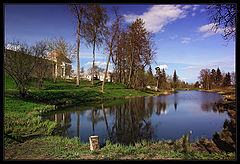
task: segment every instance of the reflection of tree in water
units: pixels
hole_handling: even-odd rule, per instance
[[[201,104],[201,107],[202,111],[206,112],[210,112],[212,109],[214,103],[204,103],[206,104]]]
[[[166,110],[167,104],[164,100],[162,103],[159,99],[157,99],[156,106],[156,114],[159,115],[162,113],[166,113]]]
[[[55,113],[55,114],[47,116],[46,118],[50,120],[51,121],[55,121],[58,125],[57,131],[55,131],[56,136],[57,135],[61,135],[62,137],[62,135],[70,137],[69,136],[69,135],[67,131],[67,130],[71,125],[71,113]]]
[[[177,109],[177,104],[178,103],[174,102],[174,106],[175,112]]]
[[[88,113],[87,118],[88,121],[92,121],[92,117],[94,119],[94,123],[95,125],[99,122],[103,121],[104,119],[104,118],[103,114],[102,114],[100,109],[96,110],[97,109],[92,109],[91,112]]]
[[[102,111],[98,110],[97,110],[93,108],[92,107],[91,111],[87,116],[87,120],[92,122],[92,129],[93,133],[92,134],[94,137],[95,133],[95,125],[99,122],[103,121],[104,120],[104,116],[101,114],[99,113]]]
[[[221,102],[223,101],[219,100],[221,101],[208,103],[201,104],[201,107],[202,111],[207,112],[211,112],[212,110],[215,114],[217,112],[220,113],[224,113],[225,110],[224,109],[221,105]]]
[[[176,112],[177,109],[177,94],[174,94],[174,108]]]
[[[144,139],[148,140],[152,139],[153,134],[153,130],[151,126],[151,122],[146,120],[152,115],[152,113],[153,109],[149,108],[145,108],[145,102],[144,98],[141,98],[137,99],[133,99],[129,100],[129,102],[120,106],[116,106],[111,110],[115,112],[115,121],[112,127],[111,134],[112,138],[112,142],[119,142],[125,144],[129,144]]]
[[[154,108],[154,101],[153,97],[149,97],[147,106],[148,108],[149,114],[152,115]]]

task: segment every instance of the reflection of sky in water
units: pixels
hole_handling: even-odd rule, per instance
[[[190,130],[194,131],[191,136],[192,141],[199,137],[199,139],[204,136],[211,139],[214,132],[223,130],[222,129],[223,124],[226,119],[229,119],[225,111],[223,114],[212,110],[214,103],[219,101],[222,97],[218,94],[210,92],[190,91],[181,91],[176,94],[135,99],[131,99],[125,103],[108,108],[104,108],[106,114],[109,131],[111,137],[116,137],[123,142],[128,138],[130,140],[135,138],[149,139],[149,135],[153,140],[166,139],[170,139],[172,140],[181,138],[184,133],[189,133]],[[88,137],[93,134],[92,119],[92,108],[89,108],[90,110],[81,111],[77,112],[77,111],[65,113],[69,117],[68,122],[69,126],[63,135],[64,136],[68,136],[71,138],[78,135],[83,142],[88,142]],[[107,130],[103,112],[101,106],[94,110],[94,125],[95,135],[98,135],[101,143],[108,138]],[[79,115],[79,126],[77,123],[77,115]],[[79,135],[77,133],[78,125],[79,127]],[[49,119],[53,120],[50,115]]]

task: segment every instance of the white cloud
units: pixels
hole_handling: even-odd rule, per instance
[[[203,36],[203,38],[205,38],[216,34],[219,33],[220,34],[224,32],[224,29],[222,28],[218,28],[218,31],[217,29],[216,33],[212,30],[212,27],[216,24],[212,23],[210,24],[204,25],[199,28],[198,31],[201,32],[205,32]]]
[[[191,38],[187,37],[183,37],[181,43],[186,44],[190,42]]]
[[[195,11],[199,6],[200,5],[193,5],[193,11]]]
[[[97,61],[93,64],[95,65],[103,68],[106,67],[107,63],[108,62]],[[91,67],[92,67],[92,62],[86,62],[88,63],[84,64],[84,66]],[[109,63],[109,66],[114,65],[111,63]]]
[[[166,69],[164,70],[168,69],[168,67],[166,64],[157,66],[155,67],[159,67],[161,69]]]
[[[185,9],[179,5],[154,5],[154,6],[150,8],[147,12],[145,12],[141,15],[132,14],[126,15],[124,15],[125,21],[130,23],[134,21],[135,21],[136,18],[141,18],[144,20],[146,29],[151,32],[155,33],[161,31],[163,32],[162,28],[166,25],[178,19],[181,19],[187,16],[186,9]]]
[[[201,5],[184,5],[182,8],[182,9],[187,10],[188,9],[192,9],[192,11],[198,10],[196,9]]]
[[[193,65],[195,66],[189,66],[181,68],[184,70],[199,69],[203,67],[204,66],[197,65]]]
[[[189,9],[193,7],[190,5],[186,5],[181,8],[186,10],[187,9]]]
[[[192,16],[195,16],[196,14],[197,13],[192,13]]]

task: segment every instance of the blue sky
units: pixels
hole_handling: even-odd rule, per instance
[[[145,28],[154,34],[154,42],[157,49],[154,62],[151,64],[153,69],[157,65],[165,68],[167,75],[173,75],[175,68],[180,79],[190,83],[195,83],[198,79],[199,73],[201,69],[206,68],[213,69],[218,67],[225,72],[231,72],[235,70],[235,39],[227,42],[221,37],[224,29],[220,29],[216,34],[210,31],[211,25],[208,20],[208,16],[205,9],[206,5],[201,4],[185,5],[125,5],[118,5],[121,13],[124,17],[124,23],[129,24],[140,16],[145,22]],[[24,41],[31,44],[46,38],[62,37],[73,45],[76,41],[74,20],[72,15],[67,9],[65,5],[43,5],[5,5],[5,41],[18,40]],[[80,66],[85,68],[85,72],[89,68],[92,61],[92,48],[87,48],[85,44],[81,44],[80,51]],[[104,68],[106,64],[106,55],[101,47],[96,53],[96,64]],[[111,17],[110,9],[112,5],[104,5]],[[76,73],[76,61],[73,61],[73,68]],[[112,65],[109,70],[113,70]]]

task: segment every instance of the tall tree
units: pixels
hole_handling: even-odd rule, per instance
[[[176,70],[174,70],[173,79],[173,83],[175,85],[173,85],[175,89],[177,87],[177,83],[178,79],[176,72]]]
[[[161,76],[160,80],[161,78],[160,85],[162,89],[166,89],[167,87],[167,80],[166,73],[164,69],[163,67],[163,69],[160,75],[161,75]]]
[[[84,24],[84,28],[83,33],[84,31],[84,37],[88,45],[91,45],[93,48],[93,54],[92,79],[92,85],[94,85],[94,73],[95,55],[95,46],[99,47],[103,42],[103,37],[106,26],[105,27],[108,18],[106,13],[106,9],[102,7],[99,5],[87,5],[86,13],[85,15],[86,19],[86,23]]]
[[[118,9],[114,7],[115,8],[112,8],[113,11],[115,15],[116,19],[116,20],[111,26],[109,29],[107,29],[105,36],[105,40],[109,54],[107,63],[104,75],[104,77],[102,85],[102,91],[103,93],[105,81],[109,63],[114,50],[116,48],[117,40],[117,35],[119,35],[119,29],[120,23],[122,16],[119,15],[118,10]]]
[[[218,83],[216,83],[218,87],[221,85],[223,78],[222,74],[218,66],[216,73],[216,82]]]
[[[225,76],[223,80],[223,84],[222,85],[223,87],[227,87],[231,85],[231,76],[229,72],[225,75]]]
[[[161,76],[161,71],[159,67],[157,67],[155,68],[156,72],[157,84],[157,89],[159,89],[160,80]]]
[[[129,45],[130,49],[130,53],[128,57],[129,59],[129,69],[128,86],[130,87],[136,88],[137,81],[139,80],[139,75],[138,77],[137,71],[141,71],[142,68],[145,68],[145,66],[150,64],[151,60],[153,59],[153,55],[154,55],[151,42],[152,36],[152,34],[146,30],[148,29],[145,28],[145,24],[143,20],[144,19],[138,18],[129,26],[128,27]]]
[[[209,16],[209,21],[214,24],[213,25],[212,30],[214,30],[216,33],[220,28],[224,29],[224,33],[223,37],[225,40],[229,40],[236,37],[236,22],[237,10],[237,6],[236,4],[232,4],[228,3],[226,4],[219,4],[209,5],[207,8],[207,9]]]
[[[217,82],[216,77],[216,73],[215,69],[212,69],[210,75],[210,79],[212,87],[215,87]]]
[[[208,69],[202,69],[200,72],[200,77],[199,75],[200,82],[203,86],[203,88],[209,90],[211,86],[210,85],[210,70]]]
[[[79,76],[80,72],[79,70],[80,66],[79,52],[80,44],[80,39],[81,29],[83,22],[83,18],[85,11],[85,6],[80,4],[73,4],[68,6],[69,7],[69,11],[73,14],[75,19],[77,23],[77,72],[76,87],[79,87],[80,75]]]

